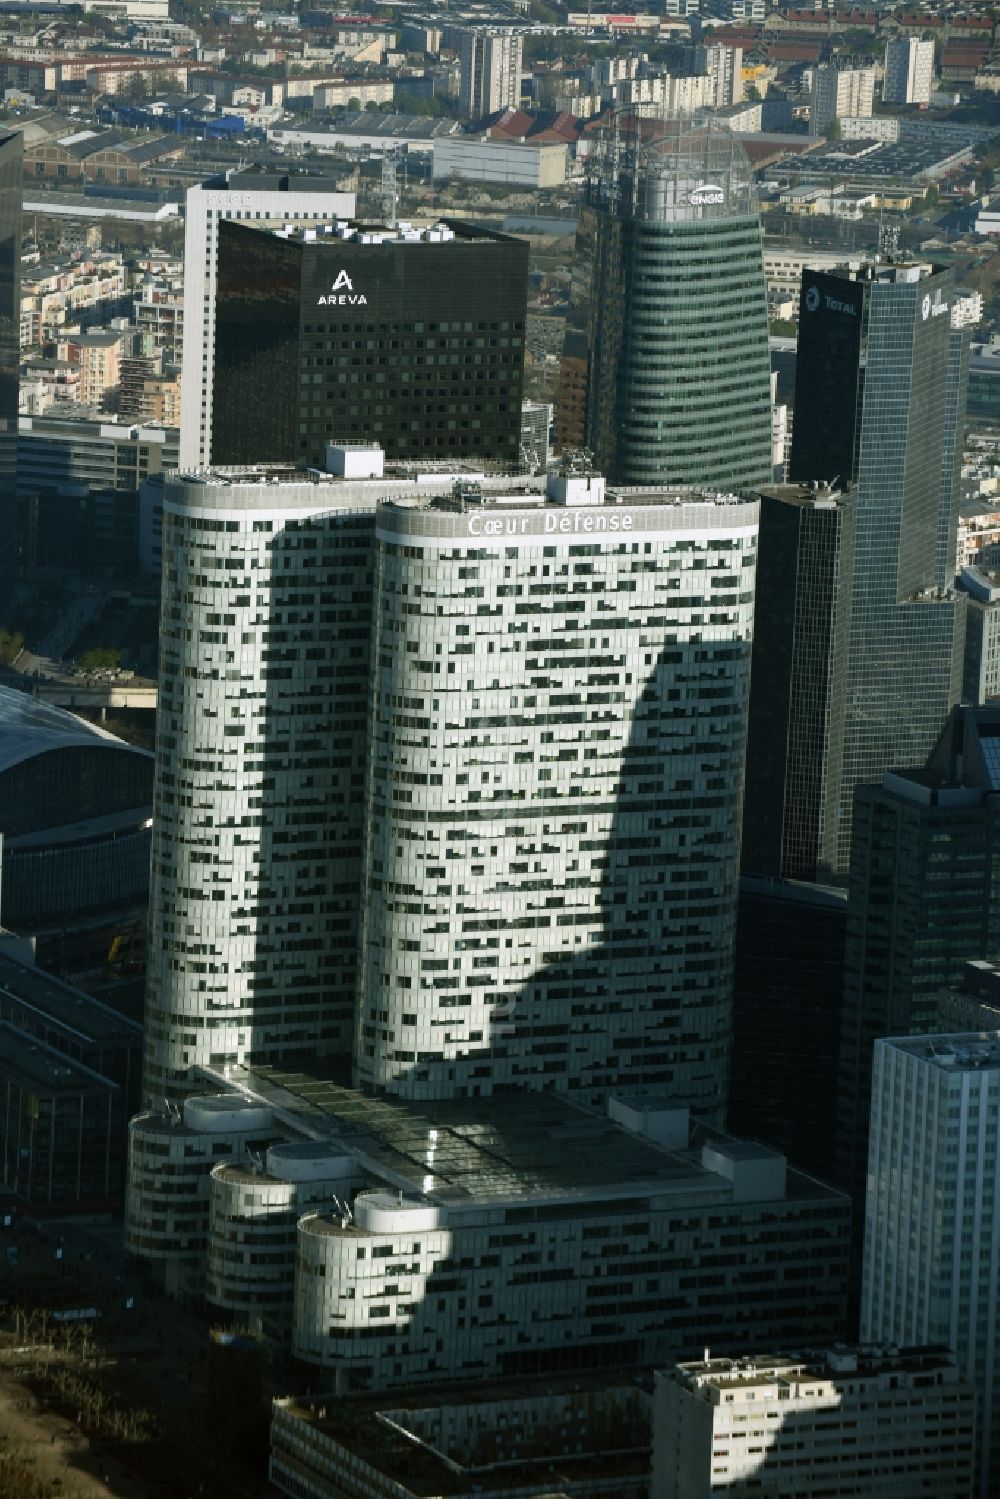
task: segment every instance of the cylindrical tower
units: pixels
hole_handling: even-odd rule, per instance
[[[588,194],[598,222],[591,296],[587,442],[608,479],[623,484],[694,484],[745,490],[771,481],[771,412],[767,306],[760,223],[749,160],[735,136],[718,120],[659,120],[618,113],[598,145]]]
[[[373,509],[324,479],[272,482],[260,471],[213,471],[207,476],[170,477],[163,486],[163,582],[150,910],[144,1087],[147,1100],[184,1096],[192,1066],[349,1055],[353,1018],[355,929],[360,852]]]

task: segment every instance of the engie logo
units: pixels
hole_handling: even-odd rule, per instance
[[[806,309],[810,312],[815,312],[818,308],[820,304],[820,294],[818,288],[812,286],[808,288],[805,297],[805,303]]]
[[[353,289],[353,283],[346,269],[341,269],[335,279],[329,294],[322,296],[318,299],[317,305],[321,306],[334,305],[367,305],[367,297],[362,293],[355,293]]]
[[[705,183],[697,186],[688,195],[690,204],[694,206],[717,205],[723,204],[725,200],[725,194],[723,188],[718,185]]]

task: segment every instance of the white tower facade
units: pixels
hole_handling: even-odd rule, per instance
[[[884,66],[883,103],[928,105],[934,87],[935,41],[906,37],[887,40]]]
[[[990,1475],[1000,1473],[1000,1032],[876,1040],[874,1052],[860,1335],[865,1342],[933,1343],[949,1347],[980,1395],[979,1494],[985,1499],[991,1494]]]
[[[758,505],[694,491],[628,490],[605,495],[602,479],[554,478],[548,498],[466,496],[409,509],[387,503],[378,509],[355,1084],[425,1100],[520,1086],[558,1088],[595,1101],[620,1086],[656,1088],[707,1118],[719,1118],[725,1099]]]
[[[249,173],[209,181],[187,191],[185,209],[184,288],[184,361],[181,386],[180,470],[188,471],[211,464],[211,443],[217,271],[218,224],[221,219],[248,220],[258,227],[294,222],[315,223],[354,217],[355,194],[336,191],[323,179],[265,176]]]
[[[460,65],[459,99],[462,112],[473,119],[481,119],[502,109],[517,109],[520,102],[523,38],[520,33],[508,28],[471,28],[462,32],[459,51]]]

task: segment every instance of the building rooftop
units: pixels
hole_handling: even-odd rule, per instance
[[[1000,1072],[1000,1031],[992,1032],[965,1032],[904,1037],[889,1037],[881,1039],[877,1044],[892,1048],[918,1058],[943,1071],[958,1074],[973,1072]]]
[[[376,1394],[353,1394],[332,1399],[284,1399],[274,1402],[278,1421],[297,1422],[346,1451],[400,1495],[421,1499],[447,1499],[450,1495],[530,1493],[540,1499],[560,1499],[587,1479],[632,1476],[647,1472],[650,1460],[648,1383],[631,1371],[604,1370],[593,1374],[454,1383]],[[484,1437],[483,1418],[489,1415]]]
[[[98,726],[90,723],[59,707],[40,700],[17,688],[0,686],[0,774],[27,760],[54,750],[83,747],[123,751],[148,757],[148,752],[137,749]]]
[[[119,1042],[135,1044],[142,1034],[142,1025],[122,1015],[111,1007],[39,969],[23,963],[0,950],[0,1008],[8,997],[33,1017],[48,1022],[81,1044]]]
[[[320,1073],[286,1072],[263,1065],[250,1069],[231,1066],[225,1078],[205,1070],[205,1077],[267,1107],[291,1129],[330,1142],[355,1157],[377,1182],[422,1203],[455,1211],[487,1205],[504,1205],[532,1213],[542,1202],[571,1209],[588,1203],[675,1195],[686,1200],[729,1201],[733,1179],[703,1164],[702,1148],[711,1145],[715,1154],[737,1160],[743,1143],[700,1125],[691,1127],[688,1149],[673,1149],[628,1131],[602,1115],[551,1093],[532,1093],[420,1103],[386,1096],[370,1097],[333,1082]],[[835,1197],[841,1194],[801,1173],[787,1170],[785,1197]],[[746,1159],[753,1165],[766,1157],[783,1160],[765,1147],[751,1146]]]
[[[718,1404],[719,1396],[734,1390],[777,1390],[795,1399],[803,1384],[819,1384],[834,1388],[871,1380],[879,1387],[891,1388],[885,1379],[908,1375],[919,1376],[922,1385],[935,1376],[934,1383],[957,1384],[962,1378],[953,1354],[946,1346],[936,1344],[909,1346],[863,1344],[859,1345],[836,1345],[831,1349],[756,1355],[736,1359],[712,1358],[682,1363],[656,1377],[679,1380],[693,1394],[709,1402]]]

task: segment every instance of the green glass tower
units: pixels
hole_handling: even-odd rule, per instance
[[[740,143],[720,121],[638,119],[620,114],[600,141],[588,192],[597,223],[591,295],[587,441],[599,468],[618,485],[689,484],[722,489],[749,489],[769,482],[772,474],[770,377],[767,310],[761,231],[749,161]]]

